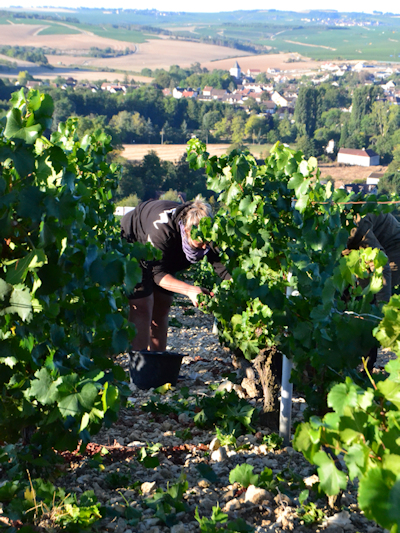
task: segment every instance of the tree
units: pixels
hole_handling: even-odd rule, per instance
[[[266,133],[268,129],[267,122],[264,117],[260,117],[256,115],[251,115],[246,122],[245,127],[244,134],[246,138],[250,138],[254,144],[255,139],[259,145],[262,138]]]
[[[134,130],[133,120],[133,116],[130,112],[126,111],[122,111],[112,117],[109,123],[109,126],[113,132],[114,141],[120,144],[126,143],[125,144],[131,143],[135,141],[136,133]],[[139,117],[141,116],[138,113],[135,114]]]
[[[202,169],[196,170],[190,167],[185,153],[183,154],[174,166],[173,171],[170,167],[166,176],[166,179],[163,185],[165,189],[172,189],[186,194],[188,200],[194,199],[198,195],[208,198],[211,193],[207,190],[205,173]]]
[[[151,140],[155,134],[155,131],[152,122],[150,118],[148,118],[145,124],[144,129],[144,135],[147,140],[147,143],[150,144]]]
[[[383,177],[379,179],[378,188],[379,193],[388,194],[395,194],[400,195],[400,144],[394,147],[393,154],[393,160],[389,165]]]
[[[188,126],[186,120],[183,120],[183,121],[180,128],[182,137],[183,138],[183,142],[186,143],[187,140],[190,135],[188,128]]]
[[[54,109],[52,127],[51,126],[52,131],[57,131],[60,122],[64,122],[76,113],[75,107],[72,101],[68,97],[64,96],[54,101]]]
[[[237,114],[236,114],[232,121],[232,143],[235,145],[240,145],[242,144],[245,137],[245,128],[246,122],[244,116]]]
[[[209,111],[203,115],[201,129],[202,136],[205,140],[208,145],[208,140],[210,131],[214,128],[220,117],[220,115],[218,111]]]
[[[168,121],[166,121],[163,126],[160,132],[161,138],[161,144],[163,144],[168,141],[171,142],[173,137],[174,132]]]
[[[301,132],[309,137],[312,137],[317,126],[320,115],[320,99],[318,90],[314,87],[302,86],[299,91],[298,97],[296,101],[295,110],[295,119],[297,127]]]
[[[156,191],[162,190],[164,185],[165,177],[164,165],[163,164],[155,151],[151,150],[147,155],[145,155],[141,164],[142,176],[142,180],[145,188],[144,199],[154,198]]]
[[[27,71],[19,71],[18,76],[18,81],[19,85],[25,85],[27,81],[33,80],[33,76]]]
[[[309,158],[317,155],[317,152],[315,142],[313,138],[311,138],[307,135],[302,135],[304,136],[299,137],[297,141],[297,149],[302,152],[305,158]]]
[[[362,119],[371,112],[373,104],[378,96],[382,95],[382,88],[370,85],[372,86],[364,86],[355,89],[353,95],[351,117],[350,123],[351,133],[361,130]]]
[[[286,143],[290,143],[294,141],[296,137],[297,129],[296,124],[292,124],[292,123],[288,115],[285,115],[283,119],[279,121],[278,128],[278,133],[280,141]]]

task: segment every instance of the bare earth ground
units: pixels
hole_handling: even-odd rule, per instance
[[[386,172],[387,167],[379,165],[380,166],[364,167],[360,166],[340,165],[336,163],[324,164],[320,163],[318,166],[321,172],[321,178],[325,178],[331,176],[335,182],[336,187],[340,187],[343,184],[348,183],[352,183],[356,180],[366,180],[369,175],[373,172]]]
[[[221,58],[234,57],[236,51],[230,48],[200,43],[165,39],[160,39],[150,41],[136,45],[136,52],[130,55],[113,58],[97,58],[57,56],[57,61],[62,61],[65,65],[72,64],[81,64],[99,67],[106,66],[110,68],[127,70],[139,72],[144,68],[156,69],[159,68],[164,68],[168,70],[171,65],[176,64],[184,68],[198,62],[202,65]],[[54,64],[54,56],[48,56],[48,61]],[[231,68],[234,63],[234,59],[227,60]]]
[[[300,479],[308,486],[318,481],[315,468],[290,446],[274,449],[264,443],[272,430],[260,421],[254,424],[255,433],[239,436],[235,446],[221,443],[216,438],[216,427],[198,427],[193,421],[195,401],[212,401],[213,392],[209,388],[220,383],[218,391],[233,391],[252,407],[259,407],[261,399],[248,396],[242,378],[233,366],[231,353],[220,345],[213,329],[213,317],[193,308],[187,299],[177,297],[171,309],[167,351],[184,354],[177,385],[163,395],[155,395],[154,389],[142,390],[132,385],[128,407],[120,411],[120,418],[111,428],[102,430],[88,446],[86,455],[65,454],[65,474],[54,481],[68,493],[92,489],[99,502],[113,510],[98,523],[99,531],[107,533],[199,533],[200,528],[195,518],[196,507],[201,517],[210,517],[213,506],[219,505],[230,520],[243,519],[259,533],[384,533],[383,529],[365,518],[357,504],[355,484],[350,484],[342,494],[341,507],[329,508],[326,499],[311,489],[309,498],[324,517],[317,523],[307,524],[299,514]],[[182,474],[189,485],[182,499],[187,504],[185,509],[176,515],[176,524],[167,526],[162,514],[147,506],[149,497],[168,486],[173,487]],[[259,474],[266,468],[271,469],[274,479],[281,478],[279,490],[244,489],[236,482],[231,484],[230,473],[237,465],[245,464],[255,474]],[[139,459],[139,451],[151,443],[159,443],[161,448],[157,454],[160,465],[147,469]],[[293,424],[302,421],[305,402],[294,390],[291,416]],[[108,452],[101,461],[102,468],[94,468],[90,461],[94,453],[103,454],[104,448]],[[128,354],[120,354],[115,359],[124,369],[128,367]],[[128,508],[140,517],[135,525],[128,521]],[[168,413],[164,402],[176,410]],[[144,407],[145,402],[153,406],[151,412]]]

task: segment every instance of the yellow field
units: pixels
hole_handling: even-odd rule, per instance
[[[186,155],[187,144],[182,144],[178,145],[166,144],[162,145],[158,144],[127,144],[122,147],[124,148],[120,155],[130,161],[136,161],[140,160],[151,151],[155,151],[160,159],[175,162],[179,160],[184,155]],[[230,145],[228,144],[207,144],[207,150],[211,156],[215,155],[220,156],[225,154]]]

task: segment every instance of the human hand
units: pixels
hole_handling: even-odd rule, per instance
[[[191,286],[191,288],[187,295],[191,300],[194,306],[196,307],[200,307],[204,305],[204,302],[199,302],[198,299],[199,294],[204,294],[212,297],[215,295],[210,290],[196,286]]]

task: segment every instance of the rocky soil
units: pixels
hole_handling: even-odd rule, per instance
[[[234,387],[239,397],[243,397],[255,406],[260,400],[247,398],[245,390],[234,380],[231,354],[219,345],[217,336],[212,333],[213,319],[180,299],[171,311],[168,350],[184,354],[177,387],[157,397],[152,390],[139,390],[133,385],[128,407],[122,411],[118,422],[94,437],[84,456],[71,455],[68,459],[66,475],[59,482],[70,491],[80,493],[93,489],[99,502],[110,509],[107,518],[103,518],[99,526],[100,531],[122,533],[188,533],[201,531],[195,516],[196,508],[200,517],[211,517],[213,507],[219,506],[228,516],[228,522],[241,518],[257,532],[288,531],[339,533],[345,532],[380,533],[384,530],[365,518],[357,507],[356,490],[353,485],[343,494],[340,507],[330,507],[326,499],[310,489],[310,497],[305,504],[316,503],[309,510],[309,516],[302,516],[299,495],[304,486],[311,487],[316,480],[315,468],[290,446],[272,449],[268,437],[270,430],[266,427],[258,426],[255,433],[244,434],[237,439],[236,446],[220,443],[216,437],[216,428],[200,429],[193,422],[193,411],[184,409],[197,398],[211,397],[215,392],[209,387],[216,384],[229,390]],[[275,482],[269,490],[257,488],[252,485],[246,490],[229,481],[229,473],[237,466],[245,463],[253,467],[253,474],[259,474],[267,467],[272,470]],[[164,505],[158,513],[154,501],[168,488],[175,486],[177,507]],[[170,405],[181,406],[176,412],[151,412],[142,410],[142,405],[152,400],[158,405],[168,400]],[[305,406],[303,398],[295,397],[293,401],[292,423],[300,422]],[[159,466],[145,468],[145,462],[152,454],[159,459]],[[129,359],[126,354],[119,357],[121,364],[127,368]],[[230,531],[245,531],[243,524]],[[380,364],[389,355],[380,353]],[[179,482],[184,492],[181,498],[178,488]],[[211,533],[216,529],[202,529]]]

